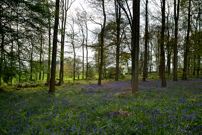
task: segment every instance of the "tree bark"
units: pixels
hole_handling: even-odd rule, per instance
[[[176,0],[174,0],[174,12],[175,26],[175,34],[174,49],[174,68],[173,72],[174,70],[173,77],[173,81],[177,81],[178,79],[177,75],[178,65],[178,55],[177,57],[178,51],[177,46],[178,42],[177,44],[178,40],[178,27],[179,13],[179,8],[180,0],[178,0],[177,6],[176,4]],[[177,13],[176,11],[177,9]]]
[[[51,77],[50,86],[49,93],[55,93],[55,80],[56,66],[57,46],[57,36],[58,32],[59,16],[59,0],[56,0],[56,3],[55,16],[54,32],[53,39],[53,45],[52,60],[51,73]]]
[[[146,81],[147,73],[148,72],[147,69],[147,61],[148,55],[147,57],[148,52],[147,48],[148,50],[148,0],[146,0],[146,7],[145,11],[146,9],[145,20],[145,47],[144,58],[144,62],[143,77],[143,81]]]
[[[82,45],[82,79],[84,79],[84,42],[85,38],[84,40],[85,35],[83,38]]]
[[[41,80],[41,76],[42,62],[42,55],[43,51],[42,51],[43,37],[41,32],[41,37],[40,41],[41,39],[40,50],[40,61],[39,74],[39,80]]]
[[[88,71],[90,69],[88,68],[88,45],[87,44],[88,44],[88,26],[87,26],[87,20],[86,20],[85,25],[86,25],[86,80],[88,79],[88,73],[89,71]],[[87,18],[86,18],[87,19]]]
[[[47,78],[47,82],[45,83],[49,84],[50,82],[50,67],[51,59],[50,61],[51,51],[51,23],[50,16],[49,14],[48,21],[48,31],[49,43],[48,56],[48,65]]]
[[[163,0],[162,3],[162,22],[161,37],[161,47],[160,45],[161,53],[160,62],[161,66],[162,70],[161,68],[162,72],[162,78],[161,76],[162,83],[161,85],[162,87],[166,87],[166,83],[165,70],[165,59],[164,44],[164,38],[165,24],[165,0]]]
[[[169,17],[169,13],[167,16],[167,74],[168,78],[170,75],[170,71],[171,57],[171,50],[170,47],[171,49],[170,42],[170,35],[169,26],[169,22],[168,24],[169,20],[168,21]]]
[[[67,13],[67,9],[68,11],[67,6],[66,0],[65,1],[65,3],[63,0],[63,6],[62,11],[63,9],[62,17],[63,15],[62,20],[62,28],[61,32],[62,30],[61,34],[62,32],[61,41],[61,50],[60,65],[60,69],[59,80],[59,84],[60,86],[63,82],[64,72],[64,47],[65,37],[66,27]]]
[[[116,40],[117,47],[116,48],[116,74],[115,81],[118,81],[119,75],[119,62],[120,48],[120,28],[121,14],[121,9],[115,0],[115,8],[116,16],[116,20],[117,28],[116,26],[117,31]]]
[[[140,0],[134,0],[133,3],[133,12],[132,29],[132,43],[131,41],[132,45],[131,47],[132,49],[132,94],[137,94],[138,92],[138,68],[139,52],[139,43],[140,29],[139,31],[140,27]]]
[[[190,44],[189,41],[189,37],[191,26],[190,24],[191,20],[191,12],[190,14],[191,10],[191,0],[189,0],[188,15],[188,23],[187,34],[185,46],[184,55],[184,65],[182,77],[182,80],[187,80],[187,76],[188,64],[188,59],[189,45]]]
[[[3,61],[3,55],[4,41],[4,33],[5,32],[1,31],[2,38],[1,43],[1,54],[0,67],[0,87],[2,82],[1,79],[2,81],[2,75],[3,71],[2,73]]]
[[[101,53],[101,61],[99,67],[99,74],[98,85],[101,85],[102,75],[103,60],[104,46],[104,34],[106,22],[106,18],[105,7],[105,0],[102,0],[102,6],[103,14],[104,18],[101,32],[101,43],[100,41],[101,51],[100,49]]]
[[[30,68],[30,80],[34,79],[33,78],[33,45],[34,47],[33,42],[31,39],[31,55]]]

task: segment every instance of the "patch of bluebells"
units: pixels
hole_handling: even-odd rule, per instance
[[[122,97],[108,96],[127,91],[131,86],[131,82],[120,82],[106,83],[101,86],[97,86],[96,84],[73,86],[64,87],[57,91],[55,95],[47,94],[47,91],[18,91],[0,94],[0,129],[6,134],[75,134],[161,134],[165,133],[170,134],[202,134],[202,119],[201,115],[202,101],[202,80],[196,79],[186,81],[182,81],[174,82],[170,80],[167,81],[169,87],[163,88],[160,87],[161,81],[140,82],[139,87],[140,95],[126,95],[126,97]],[[132,115],[125,117],[120,116],[118,112],[120,110],[128,111],[132,113]]]

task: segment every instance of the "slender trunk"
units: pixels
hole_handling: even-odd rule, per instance
[[[49,49],[48,54],[48,64],[47,77],[47,85],[50,81],[50,67],[51,59],[50,61],[51,51],[51,25],[50,16],[49,14],[48,23],[48,31],[49,43],[49,47],[48,51]]]
[[[151,56],[150,63],[151,61],[150,68],[150,74],[152,71],[152,63],[153,65],[152,58],[152,54],[153,56],[152,49],[153,45],[151,41]]]
[[[85,22],[86,28],[86,81],[88,78],[88,71],[89,73],[88,69],[89,71],[88,64],[88,45],[87,47],[88,41],[88,31],[87,22]]]
[[[165,87],[166,87],[166,83],[165,70],[165,59],[164,44],[164,38],[165,24],[165,0],[163,0],[162,7],[162,22],[161,37],[161,48],[160,46],[161,50],[161,53],[160,62],[162,70],[162,78],[161,76],[162,81],[162,85],[160,86]]]
[[[62,25],[61,32],[61,49],[60,62],[60,66],[59,77],[59,81],[58,85],[61,85],[63,81],[63,75],[64,61],[64,45],[65,31],[65,27],[64,29],[65,25],[65,13],[64,8],[65,4],[63,0],[62,7],[62,14],[61,27]]]
[[[132,45],[131,47],[132,49],[132,94],[137,94],[138,92],[138,66],[139,62],[138,64],[139,58],[139,44],[140,28],[140,0],[134,0],[133,3],[133,12],[132,29],[132,43],[131,41]]]
[[[76,54],[74,42],[74,30],[73,30],[72,43],[74,55],[73,62],[73,81],[75,81],[76,69],[75,71],[76,65]]]
[[[187,80],[187,76],[188,64],[188,59],[189,45],[189,37],[191,26],[190,24],[191,20],[190,22],[191,18],[191,13],[190,15],[191,9],[191,0],[189,0],[188,16],[188,25],[187,34],[185,46],[184,55],[184,65],[182,77],[182,80]]]
[[[176,4],[176,0],[174,0],[174,12],[175,26],[175,34],[174,49],[174,68],[173,72],[174,70],[173,77],[173,81],[177,81],[178,80],[177,76],[178,62],[178,55],[177,57],[178,51],[177,47],[178,37],[178,27],[179,13],[179,8],[180,0],[178,0],[177,6]],[[177,14],[176,12],[177,9]]]
[[[169,17],[169,13],[167,16],[167,39],[168,37],[167,42],[167,74],[168,78],[170,75],[170,71],[171,57],[171,52],[170,47],[171,49],[170,43],[169,39],[170,41],[170,36],[169,25],[169,19],[168,21]]]
[[[200,61],[200,55],[198,55],[198,61],[197,68],[198,66],[197,71],[197,77],[199,77],[200,71],[200,63],[201,59]]]
[[[41,32],[41,38],[40,51],[40,61],[39,74],[39,80],[41,80],[41,76],[42,62],[42,57],[43,49],[42,51],[43,38],[43,37]]]
[[[43,53],[43,58],[42,65],[43,73],[42,80],[44,80],[45,69],[44,66],[45,65],[44,62],[44,55]]]
[[[103,14],[104,18],[101,32],[101,45],[100,43],[101,47],[101,51],[100,49],[101,53],[101,61],[99,67],[99,74],[98,85],[101,85],[102,75],[103,60],[104,46],[104,35],[106,20],[105,5],[105,0],[102,0],[102,6]]]
[[[197,77],[199,77],[200,70],[200,66],[201,62],[200,64],[201,60],[201,56],[200,55],[202,54],[198,54],[197,59]],[[202,37],[200,30],[201,32],[201,23],[199,20],[199,36],[198,45],[201,45],[202,44],[201,35]],[[198,18],[201,18],[201,14],[200,13],[201,9],[199,6]],[[201,4],[201,3],[200,2],[200,4]],[[202,72],[201,71],[201,73],[202,73]]]
[[[19,82],[21,82],[21,67],[20,54],[21,54],[20,49],[19,36],[19,28],[18,19],[17,20],[17,39],[18,53],[18,65],[19,66],[18,69],[19,67],[18,71],[19,69],[18,73],[19,77]],[[16,16],[18,17],[18,15]],[[17,12],[18,12],[18,11],[17,10]]]
[[[30,80],[34,79],[33,78],[33,45],[34,47],[33,42],[31,39],[31,55],[30,68]]]
[[[196,67],[196,53],[195,55],[196,51],[194,51],[194,55],[193,64],[194,64],[193,69],[193,74],[195,77]]]
[[[56,66],[57,46],[57,36],[58,32],[59,16],[59,0],[56,0],[56,4],[55,15],[55,21],[54,30],[53,41],[53,45],[52,60],[51,75],[50,87],[49,92],[50,93],[55,93],[55,80]]]
[[[83,52],[82,57],[82,79],[84,79],[84,39],[85,35],[83,38],[82,45],[82,54]]]
[[[120,48],[120,28],[121,14],[121,9],[117,3],[116,2],[115,0],[115,5],[116,19],[117,28],[117,32],[116,39],[117,37],[116,45],[117,43],[116,52],[116,74],[115,81],[118,81],[119,75],[119,62]]]
[[[4,34],[2,30],[2,34],[1,47],[1,54],[0,67],[0,87],[2,82],[1,79],[2,81],[2,74],[4,73],[2,71],[3,67],[2,69],[3,65],[3,55],[4,41]]]
[[[11,68],[12,72],[11,70],[12,76],[11,74],[10,81],[10,82],[12,86],[12,81],[14,74],[13,68],[14,64],[14,59],[15,58],[11,57]],[[11,55],[14,55],[14,44],[12,40],[11,53]],[[10,27],[11,27],[11,26],[10,25]]]
[[[148,51],[147,52],[148,46],[148,0],[146,0],[146,10],[145,19],[146,17],[145,22],[145,47],[144,58],[144,62],[143,77],[143,81],[146,81],[147,73],[147,61],[148,55],[147,57]]]

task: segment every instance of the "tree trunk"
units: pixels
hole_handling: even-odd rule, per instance
[[[72,27],[73,34],[72,34],[71,38],[72,42],[71,40],[72,44],[74,56],[73,61],[73,81],[75,81],[75,76],[76,78],[75,74],[76,76],[76,68],[75,70],[76,66],[76,54],[74,42],[74,28]],[[73,21],[73,26],[74,24],[74,19]]]
[[[188,59],[189,45],[189,37],[191,26],[190,24],[191,20],[191,14],[190,16],[191,8],[191,0],[189,0],[188,15],[188,25],[187,34],[185,46],[184,57],[184,65],[182,77],[182,80],[187,80],[187,76],[188,64]]]
[[[88,42],[88,32],[87,19],[85,23],[86,27],[86,81],[88,78],[88,71],[89,73],[88,69],[89,71],[88,64],[88,44],[87,46]]]
[[[116,74],[115,81],[118,81],[119,75],[119,62],[120,48],[120,28],[121,14],[121,9],[117,3],[116,2],[115,0],[115,5],[116,19],[117,28],[116,43],[117,44],[116,51]]]
[[[82,45],[82,79],[84,79],[84,39],[85,35],[83,38]]]
[[[41,32],[41,38],[40,51],[40,61],[39,74],[39,80],[41,80],[41,76],[42,62],[42,57],[43,49],[42,51],[43,38],[43,37]]]
[[[49,93],[55,93],[55,80],[56,66],[57,46],[57,36],[58,32],[59,16],[59,0],[56,0],[56,3],[55,16],[54,32],[53,39],[53,45],[52,60],[51,73],[51,77],[50,86]]]
[[[34,79],[33,78],[33,45],[34,47],[33,42],[31,39],[31,48],[32,46],[31,51],[31,55],[30,68],[30,80]]]
[[[200,63],[201,59],[200,61],[200,55],[198,55],[198,59],[197,70],[197,77],[199,77],[200,73]]]
[[[148,52],[147,48],[148,50],[148,0],[146,0],[146,10],[145,19],[146,17],[145,22],[145,47],[144,58],[144,62],[143,77],[143,81],[146,81],[147,73],[148,72],[147,69],[147,61],[148,55],[147,57]]]
[[[51,83],[50,82],[50,67],[51,59],[50,61],[51,51],[51,25],[50,16],[49,14],[48,23],[48,31],[49,43],[49,47],[48,51],[49,49],[48,54],[48,65],[47,78],[47,84]]]
[[[194,56],[193,63],[194,61],[193,72],[194,77],[195,76],[196,68],[196,53],[195,55],[196,51],[194,51]]]
[[[100,47],[101,45],[101,51],[100,49],[101,53],[101,61],[99,67],[99,74],[98,85],[101,85],[102,75],[103,60],[104,58],[103,59],[104,47],[104,34],[106,22],[106,18],[105,7],[105,0],[102,0],[102,6],[103,14],[104,18],[101,32],[101,42]]]
[[[171,50],[170,47],[171,49],[170,41],[170,37],[169,24],[169,13],[167,16],[167,74],[168,78],[170,75],[170,71],[171,57]]]
[[[162,70],[162,78],[161,76],[162,81],[162,85],[160,86],[165,87],[166,87],[166,83],[165,70],[165,59],[164,44],[164,38],[165,24],[165,0],[163,0],[162,7],[162,22],[161,37],[161,48],[160,46],[161,50],[161,53],[160,62]]]
[[[150,68],[150,75],[152,71],[152,63],[153,65],[152,60],[152,54],[153,56],[152,51],[153,46],[152,42],[150,42],[151,44],[151,56],[150,63],[151,61]]]
[[[0,87],[2,82],[1,79],[2,81],[2,74],[4,73],[2,71],[3,67],[2,69],[3,65],[3,55],[4,41],[4,33],[5,32],[1,31],[2,35],[1,46],[1,54],[0,67]]]
[[[134,0],[133,3],[133,12],[132,29],[132,43],[131,41],[132,45],[131,47],[132,49],[132,94],[137,94],[138,92],[138,69],[139,53],[139,43],[140,29],[139,31],[140,27],[140,0]]]
[[[178,40],[178,27],[179,13],[179,8],[180,0],[178,0],[177,6],[176,4],[176,0],[174,0],[174,12],[175,26],[175,34],[174,49],[174,68],[173,72],[174,70],[173,77],[173,81],[177,81],[178,80],[177,76],[178,64],[178,55],[177,57],[178,51],[177,46],[178,42],[177,44]],[[176,12],[177,9],[177,14]]]
[[[18,72],[19,78],[19,82],[21,82],[21,67],[20,54],[21,54],[20,49],[19,36],[19,26],[18,22],[19,23],[17,18],[17,39],[18,53],[18,67],[19,65],[18,69],[19,71]],[[17,17],[18,19],[18,14]],[[17,10],[17,12],[18,12],[18,11]]]
[[[63,0],[63,4],[62,13],[63,11],[62,16],[62,24],[61,22],[62,27],[61,34],[62,32],[61,41],[61,52],[60,63],[60,67],[59,80],[59,84],[60,86],[63,82],[64,70],[64,47],[65,37],[66,27],[67,13],[66,0],[65,1],[65,3]]]

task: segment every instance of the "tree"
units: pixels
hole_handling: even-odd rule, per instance
[[[116,27],[117,31],[116,36],[116,74],[115,81],[118,81],[119,75],[119,65],[120,57],[119,59],[120,55],[120,42],[121,44],[120,35],[120,30],[121,16],[121,9],[116,0],[115,1],[115,6],[116,20]]]
[[[32,47],[27,45],[32,37],[41,30],[40,28],[45,28],[46,26],[46,16],[47,12],[43,7],[43,1],[39,0],[33,1],[22,1],[10,0],[8,1],[1,1],[0,8],[0,17],[1,15],[0,24],[0,28],[1,34],[0,32],[1,48],[1,59],[2,59],[1,63],[2,69],[6,72],[1,72],[1,74],[5,81],[8,82],[7,80],[12,78],[13,77],[18,75],[18,81],[20,81],[25,78],[27,79],[28,73],[28,68],[26,65],[27,62],[30,62],[30,55],[32,48],[31,50]],[[35,48],[37,48],[39,44],[34,44]],[[8,70],[12,67],[12,73]],[[12,61],[10,64],[10,60]],[[41,27],[39,28],[40,25]]]
[[[148,49],[148,0],[146,0],[146,5],[145,3],[146,8],[145,11],[146,9],[145,13],[146,11],[145,16],[145,47],[144,58],[144,62],[143,77],[143,81],[147,81],[146,80],[148,69],[147,64],[148,62],[147,61],[148,55],[147,57],[148,52],[147,47]]]
[[[178,0],[177,4],[176,1],[177,0],[174,0],[174,12],[175,26],[175,34],[174,49],[174,64],[173,77],[173,81],[177,81],[178,80],[177,77],[178,61],[178,55],[177,57],[178,51],[177,47],[178,41],[178,26],[179,14],[179,10],[180,0]]]
[[[161,50],[160,65],[162,74],[161,79],[162,79],[162,83],[161,85],[162,87],[166,87],[166,83],[165,70],[165,59],[164,44],[164,38],[165,24],[165,0],[162,0],[162,21],[161,36],[161,47],[160,45]]]
[[[51,73],[51,77],[50,86],[49,93],[55,93],[55,80],[56,66],[57,46],[57,36],[58,32],[59,16],[59,0],[56,0],[55,13],[55,18],[54,31],[53,40],[53,44],[52,59]]]
[[[138,92],[138,69],[139,51],[139,45],[140,27],[140,0],[133,0],[132,6],[133,5],[132,11],[133,13],[131,13],[129,3],[128,5],[128,1],[125,1],[126,8],[124,5],[124,2],[120,0],[117,0],[117,1],[119,5],[123,10],[126,15],[127,18],[131,29],[131,36],[132,34],[131,43],[131,48],[132,66],[132,94],[137,94]],[[133,14],[133,16],[131,15]]]
[[[98,85],[101,85],[102,75],[103,60],[104,46],[104,34],[106,22],[106,18],[105,7],[105,0],[102,0],[102,10],[104,18],[101,30],[100,37],[100,61],[101,59],[99,66],[99,72]]]
[[[68,0],[62,0],[62,13],[61,26],[62,24],[61,33],[61,51],[60,62],[60,66],[59,79],[59,83],[57,84],[61,85],[62,81],[63,83],[64,71],[64,48],[66,28],[67,14],[68,11],[71,6],[75,0],[72,1]]]
[[[73,81],[75,81],[75,80],[76,68],[75,70],[76,66],[76,52],[75,47],[76,49],[75,44],[75,38],[76,34],[74,28],[74,22],[75,20],[72,16],[72,24],[70,24],[70,31],[72,32],[66,35],[70,37],[70,41],[73,49]]]
[[[187,29],[187,33],[185,46],[184,53],[184,65],[182,77],[182,80],[187,80],[187,75],[188,67],[187,69],[188,65],[187,66],[188,62],[188,58],[189,46],[190,44],[189,37],[191,26],[190,24],[191,20],[191,0],[187,1],[189,2],[188,9],[188,23],[187,21],[188,24]]]

